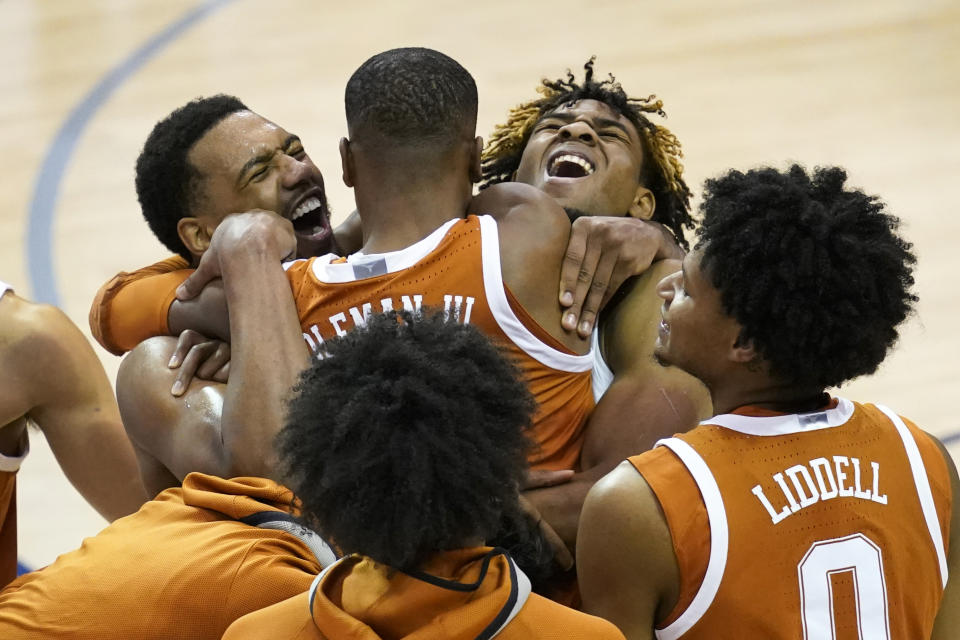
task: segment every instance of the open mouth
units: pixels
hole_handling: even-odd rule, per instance
[[[547,174],[551,177],[570,178],[582,178],[591,175],[595,170],[594,164],[590,161],[582,156],[569,153],[561,153],[552,158],[549,163],[547,170]]]
[[[297,235],[304,236],[318,237],[326,234],[329,230],[329,218],[326,207],[321,196],[311,196],[302,201],[291,214],[290,219],[293,224],[294,230]]]

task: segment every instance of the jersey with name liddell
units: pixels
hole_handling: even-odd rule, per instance
[[[654,451],[629,459],[655,493],[663,508],[681,573],[679,603],[665,619],[658,622],[658,639],[741,638],[929,638],[947,579],[946,557],[951,505],[950,482],[946,463],[936,443],[918,428],[886,408],[836,399],[824,410],[803,414],[781,414],[751,407],[709,419],[687,434],[660,441]]]

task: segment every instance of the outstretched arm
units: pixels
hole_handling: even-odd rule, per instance
[[[0,343],[0,367],[4,372],[4,383],[0,387],[0,431],[13,431],[19,427],[13,421],[24,415],[32,419],[40,428],[65,474],[72,484],[101,515],[110,520],[127,515],[137,510],[148,497],[138,475],[133,450],[124,433],[113,392],[102,366],[87,340],[60,310],[50,306],[34,304],[8,293],[0,299],[0,324],[4,338]]]

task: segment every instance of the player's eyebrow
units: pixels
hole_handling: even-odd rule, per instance
[[[237,182],[238,186],[242,182],[245,176],[253,167],[268,162],[275,155],[276,150],[265,149],[247,161],[238,173]],[[281,144],[280,149],[287,149],[295,142],[300,142],[300,137],[292,133]]]
[[[268,163],[277,151],[273,149],[265,149],[246,162],[238,173],[237,182],[238,187],[242,183],[247,173],[253,168],[261,164]]]
[[[611,127],[615,128],[619,130],[629,137],[629,132],[626,126],[617,120],[604,117],[596,117],[588,119],[592,127],[596,129]],[[578,119],[580,116],[572,113],[558,112],[551,112],[541,117],[540,122],[545,120],[556,119],[568,124]]]

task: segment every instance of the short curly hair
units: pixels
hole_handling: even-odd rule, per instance
[[[497,534],[505,515],[518,511],[518,493],[527,469],[526,456],[531,444],[527,432],[536,405],[516,369],[492,343],[474,327],[445,320],[442,312],[423,316],[394,311],[384,315],[371,315],[364,326],[325,344],[326,353],[299,377],[277,445],[284,477],[302,503],[304,521],[347,553],[360,553],[397,570],[414,570],[434,552],[461,547],[476,538],[489,539]]]
[[[465,127],[476,127],[478,96],[475,81],[469,72],[452,58],[432,49],[411,47],[394,49],[377,54],[363,63],[350,77],[345,90],[345,110],[351,137],[371,135],[408,147],[446,146],[458,140]]]
[[[250,109],[235,96],[219,94],[214,96],[196,99],[175,110],[153,127],[136,162],[135,185],[143,216],[153,233],[163,245],[189,261],[192,256],[178,235],[177,224],[181,218],[190,216],[199,196],[198,190],[202,176],[187,160],[188,153],[195,143],[224,118],[236,112]]]
[[[874,372],[898,337],[897,326],[911,313],[917,297],[912,294],[914,257],[911,244],[897,235],[900,220],[885,211],[885,205],[876,197],[845,186],[847,173],[839,167],[817,168],[811,177],[800,165],[793,165],[785,172],[763,167],[743,173],[734,170],[719,178],[707,180],[697,244],[704,273],[721,293],[723,307],[742,327],[741,339],[751,340],[776,377],[788,383],[825,389],[859,376]]]
[[[512,180],[520,164],[523,152],[537,122],[557,108],[584,100],[596,100],[607,105],[628,119],[636,129],[642,142],[644,159],[640,182],[653,193],[656,204],[653,219],[669,228],[682,246],[687,247],[683,228],[694,229],[695,223],[690,212],[690,190],[683,178],[682,151],[678,138],[665,127],[651,122],[648,116],[655,115],[666,118],[662,101],[653,94],[645,98],[630,98],[612,74],[600,82],[594,79],[594,56],[584,65],[585,75],[582,83],[577,83],[574,74],[568,70],[567,77],[554,80],[543,79],[537,89],[542,97],[522,104],[510,110],[507,122],[496,126],[483,152],[481,189],[491,185]]]

